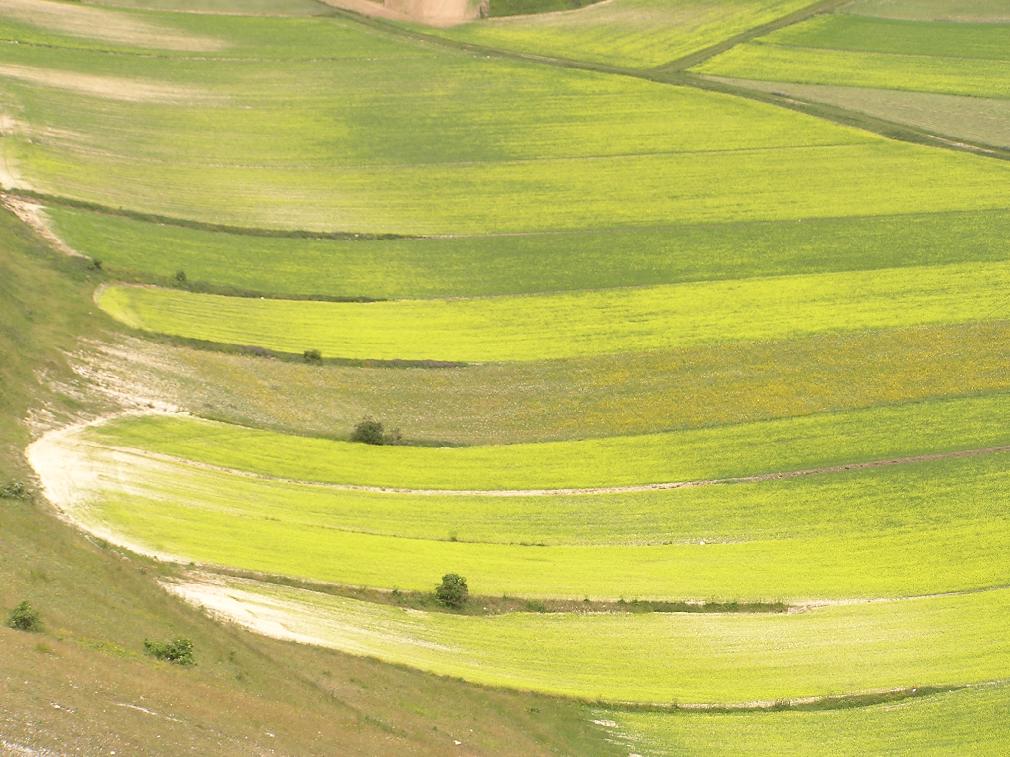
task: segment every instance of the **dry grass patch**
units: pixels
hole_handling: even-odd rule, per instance
[[[49,31],[119,44],[179,51],[204,52],[218,51],[228,46],[226,41],[209,37],[186,33],[164,24],[155,23],[135,15],[85,6],[78,3],[56,2],[49,0],[5,0],[0,6],[0,16],[38,27]]]

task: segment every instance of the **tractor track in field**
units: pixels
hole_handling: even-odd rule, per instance
[[[1010,445],[1003,445],[900,456],[749,475],[613,486],[539,488],[523,489],[446,489],[385,486],[305,480],[240,469],[133,447],[99,443],[77,439],[72,444],[106,450],[131,457],[184,465],[244,477],[303,486],[310,486],[334,490],[397,495],[461,497],[509,497],[580,496],[637,493],[725,485],[767,482],[841,473],[1010,453]],[[129,412],[104,417],[94,422],[48,433],[34,443],[33,448],[44,448],[56,454],[61,441],[89,427],[99,426],[124,415],[144,415],[148,413]]]

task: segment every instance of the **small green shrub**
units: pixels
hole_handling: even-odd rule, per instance
[[[303,360],[308,363],[322,363],[322,355],[320,351],[316,349],[311,349],[303,351]]]
[[[180,665],[187,666],[195,664],[192,641],[184,638],[180,638],[167,642],[159,642],[144,639],[144,649],[147,654],[161,660]]]
[[[187,274],[182,269],[176,272],[174,279],[177,285],[181,286],[185,286],[187,284],[188,280]]]
[[[28,487],[23,481],[16,480],[12,480],[0,487],[0,498],[5,499],[26,499],[30,496],[30,491]]]
[[[441,605],[454,609],[460,609],[468,602],[469,594],[466,579],[458,574],[451,573],[443,576],[441,583],[435,588],[435,598]]]
[[[383,423],[371,418],[366,418],[356,425],[350,439],[354,442],[376,445],[383,445],[386,441]]]
[[[39,614],[27,601],[21,601],[10,614],[8,620],[8,626],[13,629],[31,632],[36,632],[41,630],[42,626]]]
[[[97,258],[92,258],[88,263],[87,267],[91,270],[98,272],[101,272],[103,269],[103,263],[101,259]]]

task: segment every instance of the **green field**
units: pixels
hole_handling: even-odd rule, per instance
[[[563,496],[481,497],[425,496],[340,490],[289,481],[264,480],[90,446],[77,448],[72,438],[61,456],[77,474],[85,498],[69,512],[72,518],[100,535],[180,559],[356,586],[426,590],[448,564],[465,574],[480,594],[574,598],[710,599],[751,601],[911,595],[988,587],[1005,582],[1005,572],[990,557],[1009,548],[1006,454],[775,482],[649,492]],[[761,564],[760,572],[739,571],[740,564]]]
[[[984,755],[1001,755],[1010,736],[1002,714],[1010,702],[1010,692],[1005,685],[977,687],[884,704],[827,711],[742,713],[693,713],[677,714],[600,711],[597,719],[607,720],[616,738],[631,751],[662,757],[677,755],[765,755],[769,757],[783,754],[820,755],[828,743],[833,755],[857,757],[871,753],[881,755],[943,755],[960,752]]]
[[[723,79],[721,80],[747,89],[784,95],[804,101],[823,104],[909,126],[934,134],[984,145],[1010,148],[1010,99],[985,98],[961,95],[949,95],[888,89],[814,84],[798,84],[780,81],[761,81],[750,79]]]
[[[789,14],[811,4],[808,0],[733,0],[727,3],[715,0],[614,0],[565,13],[476,22],[446,30],[433,30],[449,38],[498,49],[634,68],[649,68],[658,66]]]
[[[945,0],[856,0],[844,8],[845,12],[861,15],[912,20],[933,21],[944,21],[1004,23],[1010,22],[1010,13],[1000,0],[961,0],[955,3]]]
[[[176,416],[129,416],[89,430],[87,437],[108,445],[137,448],[273,477],[343,484],[448,490],[539,489],[635,485],[744,476],[1009,444],[1010,434],[1004,423],[1010,394],[919,403],[669,433],[560,442],[469,447],[373,446],[308,437],[288,436],[274,432]]]
[[[861,114],[957,140],[1000,147],[1010,144],[1006,127],[1009,89],[1005,74],[1010,56],[1010,18],[992,2],[952,3],[924,1],[899,3],[858,2],[844,7],[834,15],[823,16],[766,35],[700,64],[696,71],[728,80],[731,85],[825,105],[841,113]]]
[[[338,240],[251,236],[152,223],[87,211],[52,206],[46,211],[60,236],[75,249],[97,259],[118,276],[167,283],[182,269],[191,283],[222,289],[281,295],[344,297],[401,298],[519,294],[763,276],[976,261],[1004,261],[1008,253],[996,240],[1010,234],[1010,214],[1004,211],[904,215],[857,218],[816,218],[803,222],[740,222],[672,225],[667,227],[526,235],[383,240]]]
[[[191,584],[180,587],[216,609],[238,609],[240,623],[280,624],[284,637],[317,643],[468,680],[605,701],[688,703],[773,701],[782,698],[980,682],[1002,678],[1010,652],[1005,623],[1010,591],[999,591],[963,596],[820,608],[796,614],[557,614],[513,613],[489,618],[413,611],[292,588],[232,580],[219,585]]]
[[[476,362],[557,358],[756,340],[770,340],[841,331],[1003,319],[1008,315],[1007,288],[1010,283],[1010,264],[994,263],[957,265],[684,284],[677,286],[570,293],[531,298],[498,298],[463,300],[344,303],[272,300],[191,293],[179,290],[116,286],[104,289],[97,298],[101,308],[132,328],[214,343],[257,346],[277,351],[300,354],[307,349],[319,349],[325,357]],[[749,312],[761,312],[761,319],[747,319]]]

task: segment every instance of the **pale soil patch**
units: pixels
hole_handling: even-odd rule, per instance
[[[600,0],[597,2],[591,2],[581,7],[540,13],[520,14],[505,16],[494,17],[486,19],[484,23],[493,24],[513,20],[528,20],[549,19],[557,17],[565,17],[582,13],[592,8],[596,8],[608,6],[619,0]]]
[[[171,27],[144,21],[132,15],[72,3],[49,0],[4,0],[0,5],[0,15],[51,31],[109,42],[176,51],[209,52],[225,49],[229,45],[225,40],[188,34]]]
[[[324,608],[313,607],[308,601],[287,600],[263,595],[253,589],[261,583],[246,579],[224,579],[206,574],[194,574],[188,582],[163,581],[161,585],[171,593],[223,620],[233,622],[257,633],[278,639],[326,647],[361,656],[374,656],[375,643],[385,642],[451,653],[452,647],[398,633],[395,628],[371,627],[342,620]],[[302,589],[289,589],[285,591],[309,598],[314,592]],[[405,614],[424,613],[413,609]]]
[[[377,0],[322,0],[325,4],[364,15],[394,20],[416,22],[436,27],[450,27],[478,18],[480,11],[480,3],[474,0]]]
[[[86,95],[131,102],[159,102],[181,104],[212,104],[223,99],[197,88],[147,80],[87,74],[68,71],[11,64],[0,65],[0,77],[6,77],[32,84],[58,88]]]
[[[96,426],[122,416],[123,412],[115,412],[92,420],[84,421],[44,433],[25,450],[26,457],[40,482],[43,494],[63,521],[86,533],[139,554],[170,562],[186,562],[182,557],[154,550],[126,539],[123,535],[100,524],[85,515],[93,496],[109,483],[110,471],[96,466],[76,437],[83,429]]]
[[[88,257],[73,248],[57,235],[52,226],[51,221],[46,214],[44,206],[8,195],[0,198],[0,203],[51,245],[55,250],[72,257],[84,258]]]
[[[161,714],[143,706],[127,703],[113,703],[118,707],[134,710],[150,716],[166,719],[175,722],[183,722],[183,721],[172,716]]]

